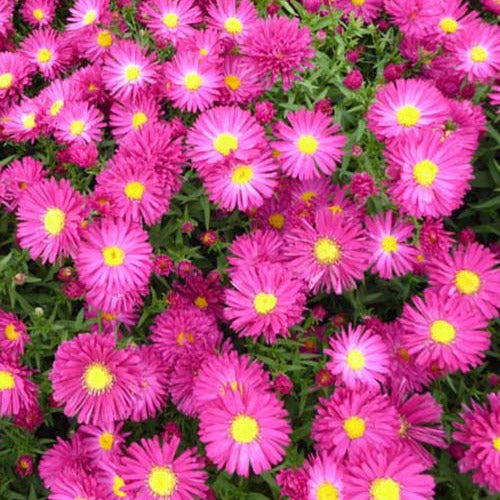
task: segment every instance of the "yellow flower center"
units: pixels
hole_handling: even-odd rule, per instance
[[[273,213],[268,217],[268,221],[271,227],[280,230],[282,229],[285,223],[285,217],[280,213]]]
[[[112,447],[115,439],[113,434],[109,432],[104,432],[104,433],[100,435],[98,439],[99,443],[99,445],[103,450],[107,451],[111,450]]]
[[[16,384],[15,385],[15,380],[13,376],[10,372],[4,371],[0,371],[0,391],[14,389]]]
[[[113,42],[112,33],[108,30],[101,30],[98,34],[97,39],[97,43],[100,47],[105,48],[107,48],[111,46]]]
[[[341,206],[337,205],[331,205],[329,208],[332,214],[336,215],[339,214],[343,213],[343,209]]]
[[[225,22],[224,26],[226,30],[229,34],[239,34],[243,31],[243,26],[241,22],[238,18],[234,17],[228,17]]]
[[[117,315],[116,314],[103,312],[101,315],[102,319],[106,321],[112,321],[116,319],[117,317]]]
[[[101,393],[107,390],[112,386],[114,378],[110,371],[105,365],[96,362],[89,365],[86,370],[83,376],[84,387],[91,393]]]
[[[364,5],[365,4],[365,0],[351,0],[351,4],[356,7],[360,7]]]
[[[363,437],[366,427],[365,420],[357,416],[352,416],[344,421],[343,428],[346,434],[350,440],[354,440]]]
[[[74,136],[80,136],[85,130],[85,123],[81,120],[76,120],[70,123],[70,133]]]
[[[186,341],[189,343],[194,343],[195,337],[194,339],[194,335],[192,332],[188,332],[184,333],[182,330],[177,336],[176,341],[177,344],[182,347],[185,343]]]
[[[492,440],[492,442],[494,449],[498,452],[500,452],[500,435]]]
[[[317,500],[339,500],[339,494],[338,489],[328,482],[323,482],[318,488],[316,492],[316,496]]]
[[[7,89],[11,87],[13,81],[13,77],[12,73],[2,73],[4,74],[0,74],[0,89]]]
[[[246,444],[254,441],[257,439],[259,432],[259,425],[256,419],[250,416],[246,415],[237,415],[233,420],[231,424],[230,430],[231,438],[238,443]]]
[[[65,212],[58,208],[49,208],[43,217],[44,227],[45,231],[52,236],[56,236],[60,234],[63,230],[65,226],[66,217]]]
[[[316,197],[316,193],[313,191],[304,191],[306,192],[302,193],[301,198],[306,203],[310,201],[314,198]]]
[[[97,14],[96,10],[92,9],[85,13],[84,18],[83,16],[84,25],[88,25],[93,23],[95,22],[97,18]]]
[[[106,246],[102,251],[103,258],[106,265],[110,267],[117,267],[123,264],[125,257],[125,251],[121,248],[117,246]]]
[[[299,137],[297,142],[297,146],[300,152],[306,155],[312,155],[316,152],[319,145],[318,140],[314,136],[310,135],[303,135]]]
[[[135,130],[137,130],[141,127],[146,123],[147,123],[148,119],[147,115],[144,113],[139,111],[139,112],[134,113],[133,117],[132,118],[132,125]]]
[[[124,480],[120,477],[121,476],[115,475],[113,479],[113,485],[112,490],[115,495],[121,498],[125,498],[127,496],[125,492],[121,490],[125,485],[125,484]]]
[[[10,323],[8,324],[7,324],[4,330],[5,337],[10,341],[14,341],[18,339],[20,335],[20,331],[19,333],[15,328],[15,324]]]
[[[424,160],[414,165],[413,170],[413,176],[416,182],[422,186],[431,186],[435,179],[439,170],[438,166],[433,162],[429,160],[425,159]]]
[[[142,183],[137,181],[133,181],[126,184],[124,191],[125,195],[132,201],[138,201],[142,200],[146,187]]]
[[[275,308],[277,304],[277,298],[274,294],[270,294],[262,292],[256,295],[254,299],[253,304],[255,309],[258,314],[265,315],[271,313]]]
[[[253,171],[251,167],[247,165],[242,165],[234,169],[231,179],[233,183],[237,184],[242,185],[249,183],[253,177]]]
[[[238,147],[238,138],[230,133],[220,133],[216,138],[213,143],[215,150],[224,156],[228,156],[231,151],[236,151]]]
[[[37,58],[38,62],[42,63],[46,63],[50,61],[52,58],[52,53],[49,49],[45,48],[43,48],[39,50],[37,54]]]
[[[340,247],[336,241],[332,239],[328,238],[320,238],[315,242],[314,247],[313,253],[315,258],[317,262],[323,265],[329,265],[336,264],[340,259],[341,255],[341,251]]]
[[[448,34],[452,34],[456,32],[458,28],[458,24],[456,20],[452,18],[448,17],[444,17],[446,18],[441,19],[439,23],[439,25],[442,31]]]
[[[185,86],[187,90],[193,92],[193,91],[197,91],[202,85],[202,76],[195,72],[190,72],[186,74],[184,81]]]
[[[164,25],[168,28],[172,29],[177,27],[179,22],[179,17],[177,14],[173,13],[167,13],[163,18],[162,20]]]
[[[400,486],[397,482],[390,478],[380,478],[375,480],[371,482],[370,490],[371,498],[374,500],[400,500]]]
[[[32,13],[34,18],[39,21],[43,20],[44,18],[44,13],[42,9],[38,8],[36,9],[34,9]]]
[[[36,127],[36,124],[35,113],[30,113],[22,116],[22,120],[21,120],[24,127],[26,129],[30,130]]]
[[[407,105],[398,109],[396,113],[396,118],[398,123],[402,126],[407,127],[411,127],[417,124],[420,118],[420,113],[419,109],[412,105]]]
[[[154,495],[157,495],[163,497],[168,497],[173,493],[177,485],[177,476],[169,467],[161,466],[156,466],[152,468],[148,478],[148,485]]]
[[[468,270],[464,269],[459,271],[456,273],[454,282],[456,287],[460,293],[467,295],[471,295],[476,293],[480,290],[481,282],[479,275],[475,272]]]
[[[411,358],[407,349],[406,348],[402,348],[397,351],[397,352],[400,356],[405,362],[409,362],[411,359]]]
[[[431,337],[434,342],[447,345],[451,344],[454,340],[456,336],[456,329],[452,324],[447,321],[443,320],[436,320],[431,324],[430,331]]]
[[[51,116],[57,116],[60,112],[63,106],[64,106],[64,102],[61,98],[60,100],[56,100],[51,106],[49,112]]]
[[[390,235],[388,235],[383,238],[381,242],[381,246],[384,251],[388,253],[393,253],[397,251],[398,249],[398,244],[397,240],[394,236]]]
[[[195,298],[194,303],[198,308],[202,309],[206,309],[208,306],[208,302],[206,298],[202,296],[199,296]]]
[[[125,75],[126,79],[130,82],[134,82],[138,80],[141,74],[141,70],[140,70],[139,66],[138,66],[134,64],[130,64],[125,67]]]
[[[471,49],[469,54],[472,61],[476,63],[480,63],[485,62],[488,58],[488,54],[487,50],[483,47],[479,46],[476,46]]]
[[[346,357],[346,361],[348,365],[352,370],[357,371],[361,370],[366,365],[365,357],[362,352],[356,349],[351,349]]]
[[[225,83],[231,90],[235,91],[241,86],[241,82],[240,78],[236,75],[227,75],[225,78]]]
[[[208,51],[206,48],[202,48],[199,50],[199,54],[202,56],[207,56],[209,52]]]

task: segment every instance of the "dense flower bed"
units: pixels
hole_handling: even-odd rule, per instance
[[[500,408],[497,337],[500,288],[498,211],[500,178],[498,120],[500,55],[499,2],[495,0],[141,0],[0,0],[0,489],[0,499],[107,500],[263,499],[320,500],[400,500],[496,498],[500,491]]]

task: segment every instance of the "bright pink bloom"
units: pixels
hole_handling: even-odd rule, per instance
[[[4,99],[22,93],[24,86],[30,82],[30,76],[34,69],[26,57],[20,52],[0,52],[0,99]]]
[[[236,56],[226,56],[224,59],[223,70],[224,84],[220,91],[221,95],[219,100],[224,104],[233,104],[248,105],[250,101],[254,100],[264,92],[261,84],[254,72],[252,66],[248,64],[244,57]],[[260,121],[257,116],[256,111],[256,118]]]
[[[154,96],[141,93],[134,99],[114,103],[110,112],[110,124],[113,134],[116,138],[120,138],[136,131],[142,128],[148,123],[154,123],[159,120],[160,112],[160,107]]]
[[[81,425],[78,430],[79,435],[81,436],[83,445],[87,450],[91,460],[101,463],[116,460],[123,451],[125,440],[129,433],[122,432],[123,423],[108,422],[97,425]]]
[[[334,456],[326,452],[322,452],[308,458],[304,466],[304,469],[307,475],[307,487],[308,493],[307,500],[319,500],[338,499],[343,498],[344,490],[343,482],[344,472],[342,468]]]
[[[422,38],[433,28],[434,22],[440,11],[440,3],[433,0],[384,0],[384,9],[389,15],[391,19],[400,29],[404,33],[406,37]]]
[[[68,31],[84,29],[104,23],[109,19],[109,0],[77,0],[70,10],[70,16],[68,19],[67,27]]]
[[[339,0],[334,3],[334,8],[344,12],[343,18],[349,19],[350,13],[354,13],[355,17],[362,18],[364,22],[368,24],[376,19],[379,15],[382,8],[383,0]]]
[[[258,12],[253,2],[246,0],[218,0],[209,4],[208,9],[208,25],[221,32],[222,36],[239,41],[244,40],[253,30],[258,19]]]
[[[16,142],[29,141],[33,141],[38,138],[42,130],[41,115],[41,111],[39,103],[32,99],[23,98],[20,103],[11,107],[7,113],[3,124],[5,136]]]
[[[23,4],[21,10],[21,14],[24,20],[33,27],[48,26],[52,23],[55,15],[56,2],[52,0],[26,0]]]
[[[55,480],[50,487],[51,493],[49,497],[52,500],[66,500],[76,498],[89,498],[93,499],[104,498],[107,493],[106,488],[101,484],[97,480],[91,472],[87,472],[80,468],[70,472],[66,475]]]
[[[11,354],[15,356],[24,354],[24,345],[31,342],[26,326],[14,313],[9,313],[0,308],[0,351],[2,352]]]
[[[89,143],[92,141],[99,141],[102,137],[104,125],[103,115],[98,108],[83,101],[69,103],[62,108],[55,119],[54,126],[55,130],[54,134],[56,138],[63,142],[70,143]]]

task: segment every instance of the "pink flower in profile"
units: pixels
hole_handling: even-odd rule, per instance
[[[406,136],[411,131],[425,127],[439,126],[446,121],[448,112],[448,105],[444,97],[431,81],[420,79],[400,79],[378,88],[375,99],[366,116],[369,129],[381,140],[402,135]]]
[[[43,263],[48,262],[53,263],[65,256],[74,256],[79,245],[81,225],[84,217],[85,207],[84,198],[72,188],[70,182],[64,178],[58,182],[53,178],[42,180],[30,188],[21,199],[17,211],[17,217],[18,221],[17,234],[21,248],[28,249],[32,260],[41,257]]]
[[[224,314],[225,318],[231,322],[231,327],[238,332],[241,337],[251,336],[255,341],[262,333],[266,342],[271,344],[276,342],[277,336],[289,337],[289,329],[302,319],[305,300],[302,282],[294,279],[289,271],[277,264],[271,264],[262,268],[251,268],[239,270],[233,273],[231,281],[234,288],[226,291],[226,308]]]
[[[496,316],[500,301],[500,269],[498,268],[499,260],[491,250],[478,243],[474,242],[465,247],[461,246],[449,254],[443,254],[430,261],[428,269],[430,287],[444,297],[456,297],[460,303],[459,307],[478,311],[488,320]]]
[[[185,450],[181,455],[175,457],[181,440],[175,436],[168,441],[162,441],[156,436],[150,439],[142,439],[137,443],[133,443],[128,447],[126,455],[121,459],[117,472],[124,482],[123,492],[133,498],[139,498],[143,500],[156,500],[160,499],[179,500],[198,497],[205,499],[207,474],[204,469],[203,459],[192,449]]]
[[[235,472],[241,476],[248,477],[251,469],[255,475],[269,470],[283,459],[286,448],[290,442],[291,427],[286,419],[288,415],[281,401],[271,392],[256,392],[252,390],[240,392],[227,391],[224,396],[220,396],[202,409],[200,416],[199,438],[205,446],[207,457],[214,462],[219,469],[223,468],[230,474]]]
[[[432,290],[426,290],[423,300],[416,295],[413,299],[413,305],[405,303],[401,323],[407,332],[404,342],[408,350],[409,355],[415,358],[416,363],[429,369],[433,364],[442,370],[467,372],[481,363],[485,355],[485,351],[490,347],[490,334],[487,330],[487,322],[481,315],[477,315],[473,310],[460,307],[460,301],[455,297],[450,297]]]
[[[24,20],[29,24],[34,27],[49,26],[52,22],[54,18],[56,5],[52,0],[28,0],[23,3],[21,10],[21,14]]]
[[[109,0],[77,0],[70,10],[70,16],[67,23],[67,30],[70,31],[85,29],[102,23],[106,23],[109,17]]]
[[[235,40],[239,42],[245,39],[252,31],[258,19],[258,12],[253,2],[246,0],[219,0],[208,5],[208,24],[212,27],[220,32],[222,36]]]
[[[307,479],[308,500],[338,499],[343,498],[344,491],[343,481],[344,473],[343,469],[337,461],[335,457],[325,452],[321,452],[308,458],[304,466]]]
[[[382,8],[383,0],[339,0],[334,3],[334,8],[344,12],[343,17],[348,20],[350,14],[353,13],[355,17],[362,18],[365,23],[369,23],[375,20],[381,12]]]
[[[56,352],[52,370],[49,375],[54,391],[54,399],[64,407],[65,416],[71,417],[76,416],[78,422],[98,425],[127,418],[131,412],[134,393],[139,390],[140,372],[140,358],[130,349],[116,349],[113,337],[82,333],[71,340],[61,343]]]
[[[104,125],[103,115],[98,108],[83,101],[76,101],[67,104],[60,110],[54,123],[55,130],[54,135],[59,140],[70,144],[74,142],[81,143],[89,143],[93,141],[99,141],[102,137]]]
[[[278,157],[284,172],[292,177],[304,180],[321,177],[322,174],[330,175],[335,171],[336,165],[341,159],[344,153],[342,149],[347,141],[346,137],[338,132],[340,128],[338,125],[332,125],[330,119],[321,112],[315,111],[302,110],[288,113],[287,118],[291,127],[280,121],[276,126],[275,134],[279,141],[273,142],[273,148],[280,153]]]
[[[426,467],[417,456],[408,450],[393,447],[383,450],[373,447],[366,450],[366,454],[348,465],[345,469],[345,496],[350,500],[391,500],[395,499],[410,500],[430,500],[434,498],[435,481],[432,475],[424,473]]]
[[[110,112],[110,124],[113,134],[116,138],[120,138],[136,131],[140,129],[149,123],[154,123],[159,120],[160,112],[160,107],[156,99],[153,95],[145,94],[141,93],[134,99],[114,103]]]
[[[0,308],[0,350],[5,353],[9,353],[13,355],[20,355],[24,354],[24,349],[25,343],[30,343],[31,341],[27,331],[26,324],[13,313],[9,313]]]
[[[0,99],[2,100],[8,97],[12,97],[18,94],[22,93],[24,86],[30,82],[30,76],[34,69],[26,57],[20,52],[0,52]]]
[[[402,219],[393,220],[393,213],[389,211],[378,214],[373,217],[365,219],[366,235],[368,241],[367,248],[371,256],[370,259],[373,266],[373,271],[378,272],[381,277],[386,279],[390,279],[394,276],[400,276],[405,274],[412,270],[412,269],[419,251],[412,245],[407,242],[412,236],[414,229],[413,224],[404,222]]]
[[[381,450],[393,447],[398,437],[399,422],[396,410],[387,396],[380,393],[377,389],[358,385],[352,389],[338,387],[329,399],[320,398],[320,404],[316,409],[316,414],[312,426],[311,435],[317,451],[324,451],[330,453],[338,463],[345,458],[363,457],[369,449]]]

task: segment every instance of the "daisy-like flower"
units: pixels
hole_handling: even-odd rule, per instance
[[[393,21],[408,38],[420,39],[432,29],[435,21],[440,12],[440,3],[434,2],[434,0],[384,0],[384,9]]]
[[[78,247],[80,239],[79,231],[84,217],[85,207],[84,198],[72,188],[71,184],[66,178],[58,182],[53,178],[41,180],[27,191],[20,200],[17,211],[18,226],[17,235],[21,248],[29,249],[30,257],[34,260],[41,257],[43,263],[48,262],[53,263],[65,256],[73,256]]]
[[[477,81],[484,83],[490,79],[498,75],[500,68],[500,30],[498,26],[480,22],[474,24],[473,29],[465,29],[456,36],[451,50],[456,60],[458,70],[463,74],[471,81]]]
[[[499,260],[489,249],[478,243],[474,242],[466,246],[462,246],[448,254],[442,254],[430,261],[428,269],[430,287],[444,297],[454,297],[458,299],[461,308],[479,310],[486,319],[490,319],[496,316],[500,301],[500,269],[498,268]]]
[[[105,486],[99,483],[92,473],[80,468],[69,472],[67,476],[58,478],[50,487],[51,493],[49,498],[52,500],[66,500],[76,498],[106,498],[107,492]]]
[[[231,155],[243,162],[249,157],[255,157],[258,151],[263,151],[267,149],[267,143],[264,130],[257,122],[250,112],[235,106],[228,107],[215,107],[202,113],[188,133],[188,144],[192,149],[191,155],[193,162],[203,165],[217,163]]]
[[[281,461],[285,454],[285,449],[290,441],[291,426],[286,419],[288,415],[281,401],[271,392],[255,392],[251,390],[242,393],[229,391],[204,407],[200,415],[199,438],[205,445],[207,457],[214,462],[219,469],[225,468],[228,473],[248,477],[251,468],[256,475],[269,470]]]
[[[314,56],[315,52],[312,46],[312,37],[308,27],[299,27],[299,18],[292,19],[282,16],[270,16],[270,17],[256,21],[249,33],[242,43],[241,53],[249,58],[250,63],[254,66],[256,76],[268,87],[272,86],[280,76],[284,91],[289,90],[297,78],[297,72],[303,72],[308,68],[314,67],[311,60]]]
[[[229,55],[224,58],[223,70],[224,84],[220,91],[221,95],[220,99],[223,104],[236,104],[245,105],[258,97],[263,91],[262,87],[253,70],[253,67],[246,62],[245,58],[238,56],[233,56]]]
[[[19,51],[17,52],[0,52],[0,99],[4,99],[10,97],[22,92],[24,86],[28,84],[30,80],[30,76],[34,69],[29,60]]]
[[[147,90],[150,86],[156,82],[157,76],[157,70],[153,55],[147,55],[145,51],[135,42],[130,40],[121,40],[113,44],[104,61],[102,69],[102,77],[105,85],[112,95],[118,99],[123,99],[134,97],[138,94]]]
[[[279,234],[286,234],[289,228],[294,227],[294,215],[287,196],[280,196],[279,198],[276,197],[272,197],[266,200],[263,205],[252,214],[252,223],[254,228],[268,229]]]
[[[346,137],[338,132],[340,128],[338,125],[332,125],[330,119],[320,111],[302,110],[288,113],[287,119],[291,126],[281,122],[276,125],[275,132],[278,141],[273,142],[273,148],[280,153],[278,158],[285,174],[304,180],[320,177],[323,174],[330,175],[335,171],[336,165],[341,159],[343,155],[343,148],[347,141]]]
[[[52,79],[66,69],[72,57],[71,50],[64,39],[54,29],[48,28],[35,31],[22,41],[20,52],[32,63],[45,78]]]
[[[225,49],[225,43],[223,43],[222,36],[218,30],[209,28],[202,30],[196,29],[189,38],[183,40],[183,52],[192,52],[198,55],[201,58],[213,64],[217,64],[222,60]]]
[[[123,498],[127,498],[127,494],[124,490],[125,482],[122,477],[118,474],[119,460],[117,460],[110,462],[100,462],[96,475],[97,481],[106,488],[110,500],[119,500]]]
[[[257,10],[252,2],[248,0],[218,0],[209,4],[208,9],[208,21],[209,25],[218,30],[224,36],[235,40],[238,42],[242,41],[253,29],[258,18],[258,14]]]
[[[70,10],[70,16],[67,23],[67,30],[72,31],[86,29],[107,22],[110,16],[109,11],[109,0],[77,0],[74,5]]]
[[[251,336],[255,341],[262,333],[267,343],[275,343],[278,335],[286,337],[290,334],[289,329],[302,319],[305,300],[302,282],[294,279],[289,271],[281,265],[273,264],[262,268],[239,270],[233,273],[231,281],[234,288],[226,291],[226,301],[225,318],[231,322],[232,328],[238,332],[241,337]]]
[[[351,458],[362,456],[370,449],[380,450],[393,447],[398,437],[399,422],[397,412],[387,396],[382,394],[376,389],[358,385],[354,389],[338,388],[329,399],[320,398],[320,404],[316,410],[316,415],[312,426],[311,437],[315,442],[315,450],[329,452],[338,462],[346,457]]]
[[[365,23],[369,23],[375,20],[379,15],[382,8],[383,0],[337,0],[334,5],[335,9],[342,10],[344,13],[343,17],[348,20],[350,13],[354,13],[355,17],[362,18]]]
[[[85,58],[92,62],[101,61],[103,58],[109,51],[115,42],[115,36],[109,28],[110,27],[103,27],[101,28],[93,27],[83,33],[76,32],[72,35],[77,41],[79,49],[83,52]]]
[[[373,217],[365,219],[366,236],[368,240],[367,247],[370,252],[370,259],[374,270],[383,278],[388,279],[392,279],[393,275],[398,276],[404,275],[412,269],[418,254],[418,250],[412,245],[406,242],[413,236],[414,227],[412,223],[407,223],[400,219],[393,220],[393,213],[389,211],[377,215]]]
[[[33,27],[49,26],[52,22],[55,16],[56,3],[51,0],[26,0],[23,4],[21,10],[21,14],[24,20]]]
[[[22,355],[24,352],[24,347],[25,343],[30,343],[30,338],[27,332],[26,325],[15,314],[7,312],[0,308],[0,350],[3,352],[15,355]]]
[[[388,146],[386,153],[387,160],[399,173],[398,177],[387,191],[405,213],[419,217],[426,216],[434,217],[447,216],[460,206],[466,191],[469,187],[468,181],[474,176],[469,154],[460,154],[459,144],[453,140],[443,142],[439,134],[431,130],[424,130],[405,139],[391,142]]]
[[[308,500],[321,500],[338,499],[343,498],[343,470],[332,455],[322,452],[307,459],[304,468],[307,475],[307,480]]]
[[[100,65],[94,64],[78,69],[69,79],[79,92],[85,101],[94,104],[104,104],[109,98],[105,88],[101,67]]]
[[[478,15],[476,11],[469,12],[467,4],[461,0],[449,0],[446,2],[442,2],[439,6],[440,11],[438,17],[436,15],[434,31],[441,41],[452,51],[456,36],[464,30],[471,29],[477,24]]]
[[[343,329],[337,337],[330,337],[330,349],[325,349],[325,353],[331,356],[331,361],[327,363],[327,367],[332,374],[337,376],[348,387],[353,389],[359,381],[368,386],[378,386],[378,382],[383,383],[389,372],[389,356],[387,347],[381,337],[360,326],[354,328],[349,324],[347,331]]]
[[[204,361],[200,367],[198,375],[194,382],[193,394],[198,411],[202,411],[205,406],[219,397],[229,391],[237,391],[241,393],[245,391],[265,392],[270,390],[271,386],[268,374],[261,363],[254,360],[248,355],[239,355],[235,350],[230,352],[211,356]]]
[[[277,165],[270,153],[257,156],[253,160],[249,157],[247,161],[235,160],[229,158],[210,168],[203,169],[203,182],[211,201],[218,204],[220,208],[231,211],[236,208],[243,211],[259,207],[263,204],[264,200],[272,196],[277,182]]]
[[[207,474],[204,469],[204,460],[195,453],[194,449],[189,449],[176,457],[176,453],[181,440],[175,435],[168,441],[161,442],[157,435],[151,439],[143,439],[138,443],[133,443],[128,449],[126,454],[121,460],[117,471],[126,483],[122,490],[132,498],[140,498],[144,500],[154,500],[163,499],[180,500],[186,498],[204,498],[207,491],[205,483],[207,479]]]
[[[129,434],[122,431],[123,423],[106,422],[99,425],[84,425],[80,426],[78,431],[82,439],[82,443],[87,450],[89,455],[93,461],[105,462],[112,461],[121,455],[124,447],[125,439]]]
[[[467,372],[481,363],[485,355],[485,351],[490,347],[490,335],[487,329],[487,321],[472,310],[460,306],[460,300],[432,290],[426,290],[423,299],[417,296],[413,298],[413,305],[405,304],[401,319],[401,323],[406,332],[406,336],[404,342],[410,355],[415,357],[416,363],[427,368],[434,365],[442,370]]]
[[[411,500],[431,500],[434,496],[435,483],[432,475],[423,473],[426,467],[419,458],[408,450],[392,447],[386,450],[381,450],[375,447],[366,449],[366,454],[354,463],[349,463],[345,470],[345,496],[350,500]]]
[[[146,94],[139,94],[135,99],[127,100],[120,102],[116,102],[112,105],[110,113],[110,125],[114,136],[118,139],[125,136],[130,133],[139,130],[147,124],[158,122],[160,113],[160,107],[154,96]]]
[[[375,99],[366,116],[369,129],[380,139],[395,137],[408,134],[408,132],[425,127],[436,127],[446,122],[448,111],[448,105],[446,100],[431,81],[419,79],[400,79],[379,88],[376,94]]]
[[[473,400],[471,409],[464,405],[463,410],[459,415],[463,422],[454,422],[456,430],[453,434],[453,439],[467,446],[464,456],[459,461],[459,469],[462,474],[473,470],[473,479],[475,483],[488,488],[493,493],[500,493],[500,394],[490,393],[488,397],[488,404],[479,405]]]
[[[201,60],[198,54],[180,52],[170,61],[165,64],[164,69],[164,74],[167,97],[172,100],[173,104],[181,110],[190,112],[203,111],[212,106],[219,95],[219,91],[223,84],[223,78],[219,68],[215,65]]]
[[[134,393],[139,390],[140,374],[140,358],[130,349],[117,349],[112,337],[83,333],[68,341],[61,343],[56,352],[52,370],[49,375],[54,391],[54,399],[64,407],[64,413],[69,417],[76,416],[78,423],[89,423],[97,425],[127,418],[130,414]]]
[[[314,226],[304,220],[300,227],[291,229],[285,236],[285,254],[288,259],[288,268],[299,277],[305,280],[310,290],[314,292],[323,289],[340,294],[346,289],[355,287],[355,279],[362,279],[364,272],[368,266],[368,254],[366,248],[366,244],[361,225],[355,220],[339,218],[327,211],[319,211],[315,217]]]
[[[23,99],[19,104],[15,105],[8,111],[6,120],[3,124],[5,137],[6,136],[16,142],[29,141],[34,141],[39,135],[41,131],[40,108],[38,103],[32,99]]]
[[[102,137],[104,124],[102,112],[96,107],[83,101],[75,101],[67,104],[60,110],[54,123],[54,136],[63,142],[70,143],[76,142],[83,143],[88,143],[92,141],[99,141]]]
[[[195,29],[191,26],[202,22],[203,18],[200,10],[193,0],[150,0],[141,5],[140,9],[144,22],[155,39],[161,45],[168,43],[177,46],[194,35]]]
[[[333,195],[337,187],[331,183],[329,178],[325,177],[320,177],[309,180],[292,180],[288,183],[287,190],[293,202],[304,203],[307,205],[313,204],[316,206],[320,200],[325,201]]]

